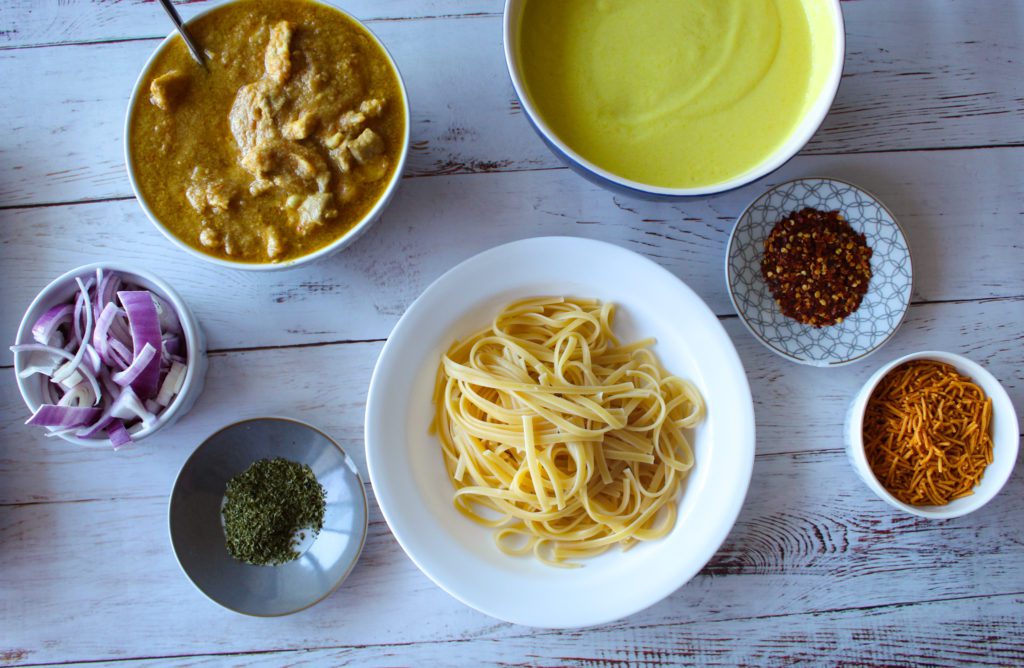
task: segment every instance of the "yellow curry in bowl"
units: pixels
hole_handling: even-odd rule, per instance
[[[127,126],[128,158],[137,191],[152,216],[178,240],[205,254],[240,263],[276,263],[304,257],[340,239],[367,217],[391,185],[406,150],[407,122],[404,92],[390,57],[366,29],[342,12],[311,0],[241,0],[223,5],[189,22],[188,27],[207,55],[207,70],[194,61],[180,37],[170,38],[152,60],[139,85]]]
[[[705,189],[743,177],[788,149],[828,88],[830,76],[838,78],[835,44],[842,39],[834,27],[838,4],[829,0],[523,0],[518,2],[511,56],[516,60],[530,114],[538,116],[547,130],[583,160],[613,175],[640,184],[669,189]]]

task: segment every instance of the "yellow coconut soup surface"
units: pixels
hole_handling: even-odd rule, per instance
[[[553,131],[582,157],[619,176],[657,186],[683,188],[716,184],[740,175],[757,166],[792,134],[810,100],[812,85],[812,43],[810,21],[825,23],[820,11],[809,17],[802,0],[527,0],[521,19],[519,45],[522,73],[529,97]]]

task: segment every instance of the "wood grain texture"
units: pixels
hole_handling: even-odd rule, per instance
[[[0,205],[46,203],[131,196],[123,159],[123,126],[126,109],[135,81],[158,40],[135,41],[0,51],[0,80],[32,81],[20,93],[21,103],[4,108],[3,121],[13,131],[0,139]],[[388,45],[403,74],[412,108],[412,141],[407,172],[412,175],[491,170],[512,164],[507,155],[522,156],[518,164],[556,165],[555,160],[520,115],[513,119],[508,108],[512,93],[501,55],[500,18],[464,20],[459,18],[424,21],[388,21],[374,25],[375,32]],[[60,114],[39,114],[38,109],[60,109]],[[149,11],[161,12],[154,4]]]
[[[151,0],[6,0],[0,7],[0,48],[11,49],[56,45],[162,38],[168,33],[170,24],[160,8]],[[371,23],[390,21],[452,17],[457,18],[475,18],[485,15],[501,15],[502,3],[495,0],[460,0],[454,3],[441,0],[346,0],[335,3],[361,20]],[[219,0],[174,0],[180,15],[187,20],[202,11],[216,5]]]
[[[846,75],[829,118],[807,148],[808,153],[840,153],[927,148],[1024,144],[1024,59],[1018,37],[1024,8],[1014,0],[985,2],[986,10],[977,12],[971,0],[941,3],[941,13],[928,2],[893,3],[886,0],[844,2],[848,32]],[[158,40],[148,38],[165,32],[159,10],[154,4],[99,6],[47,3],[28,13],[17,3],[10,10],[15,32],[19,22],[35,16],[25,33],[54,32],[42,42],[60,41],[60,35],[100,24],[103,32],[118,24],[126,41],[0,51],[0,80],[15,82],[22,103],[4,107],[3,122],[13,131],[0,136],[0,205],[49,203],[128,196],[131,192],[124,172],[121,145],[124,113],[134,81]],[[409,175],[424,175],[556,167],[561,165],[533,133],[515,101],[502,56],[500,2],[468,4],[465,9],[472,17],[378,22],[373,27],[392,51],[408,85],[413,111]],[[388,15],[411,14],[412,2],[399,2]],[[434,1],[423,8],[423,13],[449,15]],[[374,14],[365,1],[359,9]],[[483,5],[494,10],[480,15]]]
[[[143,668],[233,666],[384,666],[407,665],[460,666],[565,666],[584,668],[654,667],[672,665],[783,667],[797,665],[937,666],[955,668],[967,665],[1004,667],[1024,663],[1024,644],[1019,640],[1024,627],[1020,614],[1024,595],[1007,595],[971,598],[953,602],[927,603],[761,618],[596,629],[577,633],[536,633],[497,641],[486,636],[453,642],[348,646],[320,650],[160,659],[137,662]],[[996,645],[976,641],[978,634],[997,633],[1010,641]],[[69,665],[115,668],[123,663],[101,662]]]
[[[1019,414],[1024,414],[1024,182],[1024,4],[1013,0],[853,0],[842,3],[847,21],[847,64],[837,103],[806,151],[777,173],[735,193],[679,203],[640,202],[610,195],[562,168],[531,131],[511,92],[501,53],[500,0],[344,0],[392,49],[411,91],[413,142],[408,176],[384,219],[351,249],[311,267],[270,275],[220,271],[173,249],[150,225],[130,196],[120,145],[124,111],[135,76],[167,27],[159,7],[148,1],[12,0],[0,4],[0,77],[10,94],[0,113],[0,340],[11,341],[25,306],[46,282],[75,265],[112,258],[138,263],[169,279],[193,306],[214,347],[205,393],[190,414],[166,433],[121,453],[78,449],[29,429],[10,367],[0,369],[0,666],[47,664],[175,666],[386,665],[627,666],[698,665],[1023,665],[1024,656],[1024,475],[1019,466],[1002,493],[983,509],[960,519],[934,523],[902,515],[872,496],[844,458],[840,431],[848,401],[875,368],[904,353],[931,348],[963,353],[991,370],[1005,385]],[[393,539],[371,494],[371,528],[363,558],[344,586],[324,602],[295,616],[267,621],[234,615],[205,600],[178,569],[166,535],[166,504],[175,474],[197,443],[224,424],[245,417],[280,414],[313,422],[338,439],[365,473],[362,426],[366,387],[383,340],[412,300],[435,278],[462,259],[506,241],[553,233],[602,239],[638,251],[687,281],[722,318],[750,377],[759,430],[754,475],[738,524],[702,572],[662,602],[621,622],[579,631],[536,631],[495,621],[456,602],[419,572]],[[868,361],[838,369],[812,369],[787,363],[756,343],[733,314],[723,279],[724,246],[736,215],[765,188],[788,178],[816,175],[843,177],[876,192],[905,225],[915,258],[915,306],[896,337]],[[211,2],[182,3],[186,17]]]
[[[850,156],[802,156],[756,184],[715,197],[678,203],[631,201],[600,189],[567,170],[407,179],[381,221],[347,251],[305,268],[273,273],[240,272],[212,266],[171,246],[151,225],[134,201],[0,211],[0,264],[18,280],[1,281],[0,340],[13,341],[23,311],[47,282],[77,265],[114,258],[143,265],[166,279],[182,293],[207,331],[213,349],[385,338],[411,301],[446,270],[475,253],[508,241],[542,235],[570,235],[606,240],[646,255],[682,278],[720,315],[734,313],[726,291],[723,256],[733,222],[746,205],[771,185],[798,176],[827,174],[863,185],[887,203],[907,231],[914,258],[916,300],[956,300],[1024,295],[1023,235],[1020,230],[1020,202],[1024,201],[1024,148]],[[0,365],[13,363],[7,347],[0,350]],[[260,327],[251,325],[259,313]]]
[[[43,503],[97,499],[147,497],[170,490],[174,475],[191,452],[203,439],[230,421],[262,415],[284,415],[312,422],[339,440],[364,472],[363,419],[366,392],[381,342],[252,351],[212,355],[205,392],[191,413],[165,433],[158,434],[134,448],[116,453],[76,448],[23,424],[27,414],[9,369],[0,376],[0,442],[8,445],[0,450],[0,504]],[[899,334],[882,350],[864,362],[835,369],[820,369],[787,364],[752,338],[734,317],[723,322],[735,343],[751,383],[755,405],[759,455],[837,451],[842,448],[841,428],[849,402],[870,374],[885,362],[912,351],[932,348],[962,353],[981,363],[1004,383],[1019,414],[1024,414],[1024,349],[1020,327],[1024,313],[1024,299],[915,306]]]
[[[0,652],[29,651],[12,663],[172,656],[186,652],[195,654],[479,640],[497,643],[529,634],[523,627],[500,623],[462,605],[428,581],[402,552],[372,502],[370,531],[363,556],[343,588],[310,610],[277,620],[252,619],[233,614],[203,599],[177,567],[166,534],[166,490],[153,497],[0,507],[0,570],[5,577],[2,613],[5,623]],[[594,630],[555,634],[576,641],[584,656],[592,656],[604,633],[631,635],[656,626],[649,639],[674,637],[673,626],[684,625],[701,635],[704,623],[811,615],[925,601],[946,601],[943,615],[967,622],[976,612],[950,599],[1020,592],[1019,565],[1024,557],[1024,476],[1016,475],[1005,493],[969,517],[939,523],[906,517],[871,498],[840,453],[759,457],[747,502],[725,545],[698,576],[660,603],[625,620]],[[1017,618],[1017,627],[988,629],[990,634],[1009,637],[1022,622],[1020,602],[1016,598],[1004,616]],[[826,632],[828,622],[806,623],[796,618],[789,626],[800,633]],[[917,643],[928,640],[931,629],[914,625],[901,638]],[[723,625],[713,636],[739,639],[741,629]],[[1020,646],[1011,641],[997,644],[1003,651]]]

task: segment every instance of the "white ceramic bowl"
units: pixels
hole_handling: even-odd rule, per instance
[[[946,519],[962,516],[981,508],[997,494],[1009,478],[1017,459],[1020,433],[1016,413],[1007,392],[996,378],[982,366],[960,355],[937,351],[923,351],[904,356],[887,363],[872,375],[855,397],[847,413],[845,431],[845,444],[848,457],[859,476],[878,497],[895,508],[916,516],[933,519]],[[890,494],[875,477],[865,457],[862,435],[863,418],[868,400],[881,379],[892,370],[905,362],[920,359],[933,360],[950,364],[978,385],[992,401],[993,462],[986,468],[983,478],[972,495],[955,500],[944,506],[915,506],[903,503]]]
[[[366,410],[365,439],[369,472],[381,510],[401,546],[422,571],[455,598],[495,618],[538,627],[579,627],[605,623],[634,613],[665,598],[695,575],[710,559],[731,530],[742,505],[751,474],[755,447],[753,406],[746,376],[733,344],[716,317],[695,292],[667,270],[640,255],[611,244],[581,238],[551,237],[518,241],[486,251],[458,265],[433,283],[407,310],[385,344],[371,381]],[[707,403],[707,418],[694,432],[695,463],[681,497],[676,525],[666,538],[641,544],[626,552],[614,548],[574,569],[553,568],[530,557],[511,557],[496,549],[492,531],[467,520],[453,506],[454,489],[443,464],[440,442],[429,433],[435,375],[442,355],[453,341],[486,326],[503,306],[518,298],[542,295],[592,297],[618,305],[614,329],[624,342],[655,336],[654,350],[667,370],[695,382]]]
[[[54,280],[39,293],[25,313],[18,329],[16,344],[35,343],[31,333],[32,326],[45,311],[58,304],[68,302],[79,289],[74,279],[78,277],[87,278],[93,276],[98,268],[119,273],[131,282],[155,293],[171,304],[177,314],[184,334],[187,354],[187,366],[182,388],[172,402],[158,417],[152,426],[135,431],[130,429],[133,441],[139,441],[174,423],[189,411],[202,392],[208,363],[206,355],[206,340],[198,322],[186,303],[171,286],[150,272],[126,264],[102,262],[90,264],[73,269]],[[13,357],[19,390],[31,416],[44,402],[44,390],[47,379],[39,373],[22,379],[20,373],[30,353],[19,353]],[[61,434],[60,438],[81,446],[107,448],[112,447],[109,439],[87,439]]]
[[[590,180],[606,188],[640,197],[673,198],[709,195],[742,187],[776,170],[801,150],[819,128],[827,115],[837,93],[843,70],[845,54],[845,31],[840,0],[806,0],[818,4],[827,13],[834,37],[828,49],[823,49],[820,53],[827,53],[827,73],[814,100],[789,138],[773,153],[752,169],[721,182],[706,186],[683,188],[670,188],[648,184],[624,178],[593,163],[568,146],[549,126],[527,94],[518,59],[517,48],[521,17],[527,0],[506,0],[503,18],[503,35],[505,60],[512,83],[526,117],[548,147],[571,168]]]
[[[204,253],[183,241],[162,224],[143,197],[135,177],[135,167],[130,148],[130,131],[135,104],[139,95],[146,95],[144,82],[155,59],[173,39],[180,39],[175,31],[171,32],[153,52],[143,67],[133,88],[129,101],[124,124],[123,143],[128,177],[138,203],[153,225],[174,245],[193,256],[217,265],[237,269],[260,271],[274,271],[287,269],[312,262],[335,254],[354,242],[378,220],[393,198],[402,178],[409,149],[410,139],[411,116],[406,86],[395,61],[383,43],[366,25],[347,12],[328,2],[319,3],[343,14],[364,29],[385,54],[397,78],[401,95],[405,119],[405,128],[399,160],[390,181],[381,197],[366,215],[347,232],[329,244],[306,255],[281,262],[263,263],[232,261]],[[231,2],[230,0],[202,11],[184,22],[186,26],[203,16]]]

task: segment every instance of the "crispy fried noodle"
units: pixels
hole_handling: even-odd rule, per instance
[[[886,375],[873,392],[866,407],[863,428],[865,454],[875,476],[890,493],[902,502],[913,505],[943,505],[972,493],[993,458],[991,431],[992,403],[982,389],[949,364],[926,360],[904,363]]]
[[[533,554],[550,565],[577,566],[572,560],[600,554],[615,544],[624,548],[665,536],[675,526],[678,491],[695,461],[686,433],[704,418],[704,402],[694,384],[666,372],[650,349],[653,339],[622,345],[612,332],[614,306],[593,300],[546,297],[526,299],[510,304],[496,317],[491,327],[453,345],[442,358],[434,393],[435,415],[431,428],[441,441],[446,467],[455,489],[454,504],[460,512],[477,523],[494,528],[497,547],[511,555]]]

